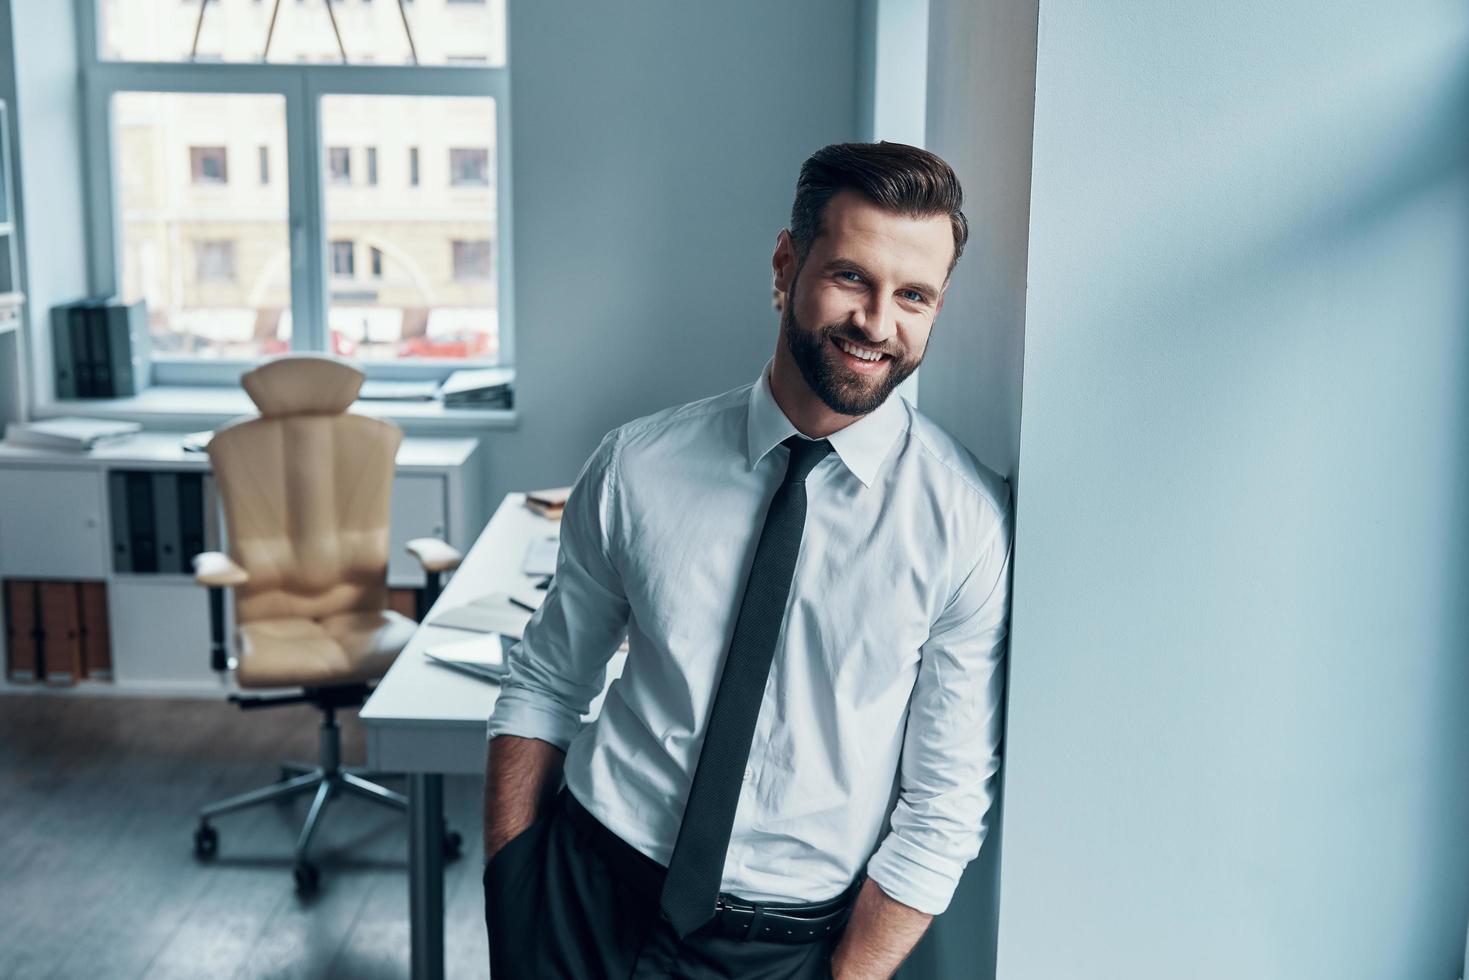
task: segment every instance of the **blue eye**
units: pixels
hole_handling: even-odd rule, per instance
[[[916,303],[923,302],[924,298],[923,295],[913,290],[907,290],[903,293],[910,301]]]
[[[861,276],[857,273],[850,270],[843,270],[838,273],[838,277],[852,277],[845,280],[851,282],[861,282]]]

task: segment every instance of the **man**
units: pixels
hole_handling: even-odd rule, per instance
[[[789,228],[779,234],[773,258],[775,290],[785,296],[775,355],[754,384],[631,422],[609,433],[581,471],[565,510],[555,579],[518,648],[491,719],[486,799],[486,911],[495,980],[520,977],[889,977],[949,899],[962,869],[979,851],[995,773],[1010,570],[1011,509],[1008,485],[892,391],[919,366],[967,233],[958,181],[945,162],[918,148],[888,143],[829,145],[803,164]],[[624,634],[631,651],[594,724],[580,723]]]

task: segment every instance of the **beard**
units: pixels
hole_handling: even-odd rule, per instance
[[[886,370],[870,376],[855,372],[844,363],[842,352],[835,346],[834,339],[845,339],[859,346],[870,347],[857,328],[844,324],[833,324],[811,329],[802,326],[795,314],[795,281],[793,281],[781,316],[780,330],[789,351],[807,385],[828,408],[837,413],[849,416],[863,416],[879,408],[898,386],[920,366],[924,356],[911,357],[894,355],[885,360]]]

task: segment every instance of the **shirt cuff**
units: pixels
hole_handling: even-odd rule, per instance
[[[564,753],[582,726],[581,719],[562,710],[548,706],[543,701],[515,686],[505,685],[502,689],[487,723],[487,740],[503,734],[543,740],[555,746]]]
[[[946,858],[932,853],[894,833],[889,833],[867,865],[867,873],[889,897],[922,913],[935,916],[944,912],[950,903],[964,867]]]

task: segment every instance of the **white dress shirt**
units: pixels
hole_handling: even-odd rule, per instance
[[[997,767],[1012,532],[1009,484],[896,394],[875,411],[828,437],[834,449],[806,479],[807,518],[780,639],[765,689],[723,872],[721,891],[755,902],[816,902],[842,893],[863,866],[887,895],[924,913],[943,912],[964,867],[980,850]],[[668,865],[765,514],[787,466],[785,438],[798,433],[771,395],[768,364],[756,383],[624,424],[607,435],[580,472],[564,513],[555,577],[544,602],[509,655],[510,667],[487,732],[543,739],[566,751],[565,778],[571,792],[598,820],[637,850]],[[594,723],[578,721],[603,685],[606,663],[626,635],[630,652]]]

